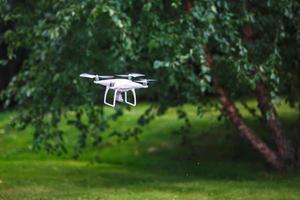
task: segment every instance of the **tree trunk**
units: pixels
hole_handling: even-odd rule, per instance
[[[258,103],[258,106],[260,110],[265,123],[270,130],[271,133],[275,144],[276,145],[276,149],[280,157],[285,161],[290,161],[291,159],[291,151],[289,150],[289,146],[287,141],[285,137],[284,139],[282,128],[281,128],[275,108],[272,103],[267,89],[265,85],[262,81],[256,81],[256,95]],[[245,43],[253,43],[254,37],[255,39],[255,34],[250,26],[245,26],[243,29],[243,39]],[[248,50],[248,57],[251,62],[252,59],[251,50]],[[254,72],[257,73],[259,72]]]
[[[240,135],[250,143],[254,149],[258,151],[267,161],[269,163],[276,169],[279,170],[283,170],[284,168],[284,164],[274,151],[271,150],[260,138],[256,136],[254,132],[244,121],[242,117],[235,106],[230,100],[227,95],[224,89],[220,86],[218,84],[215,80],[214,82],[214,86],[215,84],[216,91],[219,95],[219,98],[222,105],[227,115],[230,120],[236,127],[239,131]]]
[[[184,6],[184,10],[187,12],[190,12],[192,8],[192,4],[193,2],[192,1],[194,0],[184,0],[183,2]]]
[[[290,161],[291,159],[291,153],[289,150],[289,146],[287,141],[285,137],[284,139],[282,128],[281,128],[275,108],[272,104],[268,91],[265,85],[262,81],[257,81],[256,84],[256,93],[258,104],[258,106],[260,110],[265,123],[270,130],[271,133],[275,144],[276,145],[276,149],[280,157],[285,161]],[[245,43],[252,43],[254,39],[254,33],[251,27],[246,25],[243,29],[243,39]],[[248,50],[248,54],[249,60],[252,60],[251,52],[252,51]],[[254,72],[257,73],[259,72]]]
[[[229,119],[236,128],[238,129],[241,136],[242,137],[251,144],[252,147],[261,154],[272,167],[277,170],[283,170],[285,167],[283,160],[270,148],[269,149],[268,145],[255,135],[254,131],[246,124],[235,105],[234,104],[229,98],[224,88],[221,85],[220,86],[216,77],[214,77],[213,82],[216,91],[219,96],[220,102],[225,112]],[[208,67],[212,68],[213,66],[213,60],[210,54],[207,51],[206,56],[206,60]]]
[[[265,86],[261,81],[257,81],[256,84],[256,92],[258,104],[258,106],[265,121],[272,134],[274,142],[276,146],[278,152],[282,159],[286,160],[290,160],[292,158],[291,157],[287,140],[284,138],[282,129],[275,109],[273,105],[272,104],[270,97],[267,90]]]

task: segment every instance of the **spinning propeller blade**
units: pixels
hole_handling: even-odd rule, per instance
[[[114,78],[114,76],[109,75],[105,76],[97,76],[103,79],[107,79]]]
[[[133,78],[145,76],[144,74],[134,73],[130,73],[126,75],[116,75],[116,76],[128,78],[135,77]]]
[[[146,83],[153,82],[157,81],[154,79],[141,79],[139,80],[134,82],[142,83]]]
[[[89,78],[93,78],[91,79],[96,78],[97,79],[98,78],[107,79],[115,77],[113,76],[104,76],[96,75],[85,73],[81,74],[80,73],[80,77]]]
[[[80,74],[80,77],[89,78],[94,78],[97,76],[95,75],[90,74],[86,73],[82,73],[84,74]]]

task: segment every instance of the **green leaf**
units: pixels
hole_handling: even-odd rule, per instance
[[[0,59],[0,66],[6,66],[8,62],[7,60]]]

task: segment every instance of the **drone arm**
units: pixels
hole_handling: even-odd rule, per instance
[[[133,103],[128,101],[127,96],[127,90],[125,93],[125,103],[126,103],[132,106],[136,106],[136,94],[134,89],[131,90],[133,94]]]
[[[107,102],[107,95],[110,88],[107,86],[105,91],[104,98],[104,104],[109,105],[107,106],[115,107],[116,97],[116,93],[117,95],[118,90],[115,90],[114,94],[113,103],[111,104]]]

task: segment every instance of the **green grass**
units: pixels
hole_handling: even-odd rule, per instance
[[[166,115],[159,117],[144,127],[144,131],[137,142],[132,139],[124,143],[112,143],[101,149],[95,149],[88,145],[79,160],[71,160],[72,151],[77,133],[75,129],[62,123],[62,127],[66,132],[66,143],[70,152],[62,157],[50,156],[44,152],[34,153],[31,150],[31,128],[21,132],[7,126],[14,112],[0,113],[0,199],[126,199],[130,200],[139,199],[239,199],[300,199],[300,174],[296,173],[288,174],[278,174],[270,170],[259,156],[254,153],[247,143],[240,139],[235,129],[225,121],[217,121],[218,112],[212,109],[202,118],[196,116],[194,107],[187,104],[185,108],[189,114],[192,125],[192,131],[187,136],[187,144],[182,144],[182,135],[174,134],[173,131],[178,129],[182,124],[177,118],[175,109],[169,110]],[[138,114],[142,113],[148,105],[139,105],[111,124],[111,129],[125,129],[135,125]],[[282,103],[278,108],[284,126],[291,136],[300,131],[294,128],[297,121],[297,112]],[[268,134],[256,119],[252,118],[246,110],[241,109],[249,124],[264,137]],[[249,104],[254,107],[254,101]]]

